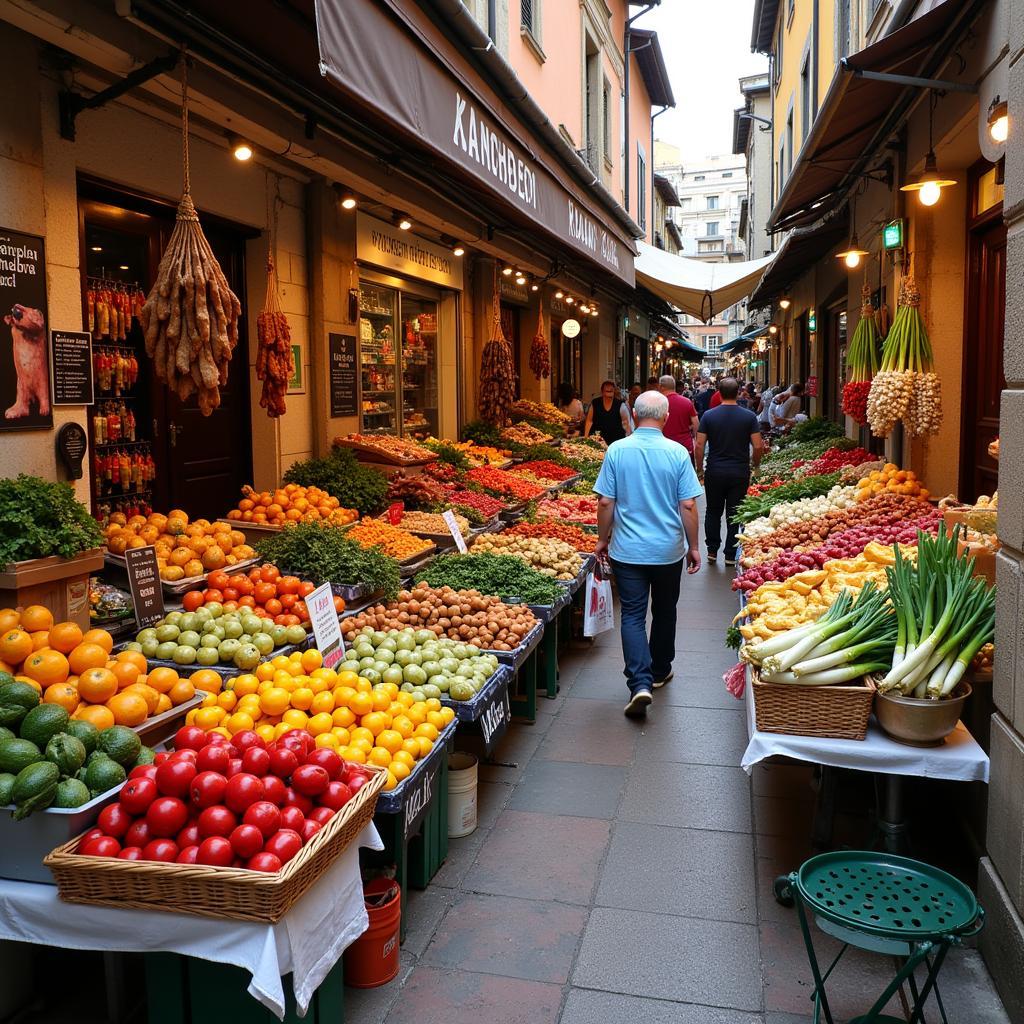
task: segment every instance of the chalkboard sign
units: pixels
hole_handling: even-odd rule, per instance
[[[92,405],[94,401],[94,383],[91,333],[51,330],[52,387],[52,404],[60,406]]]
[[[491,756],[498,741],[506,732],[512,716],[507,682],[499,687],[486,698],[484,706],[480,709],[479,720],[484,743],[485,756]]]
[[[149,627],[164,617],[164,606],[162,589],[155,549],[152,545],[138,548],[130,548],[125,551],[126,568],[137,622],[140,629]]]
[[[426,815],[437,789],[441,761],[439,756],[422,770],[419,778],[408,795],[403,810],[403,835],[406,841],[414,834],[420,823]],[[442,752],[441,756],[447,756],[446,752]]]
[[[352,335],[329,333],[329,373],[331,417],[354,416],[358,413],[357,383],[357,354],[356,337]]]

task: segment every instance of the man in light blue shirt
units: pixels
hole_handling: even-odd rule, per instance
[[[677,604],[684,558],[690,575],[700,570],[696,500],[702,490],[686,449],[663,436],[662,429],[669,413],[668,399],[657,391],[647,391],[633,404],[638,426],[632,435],[610,445],[594,488],[600,497],[598,510],[599,538],[594,552],[600,558],[609,555],[616,577],[621,606],[621,634],[627,684],[632,695],[624,710],[628,717],[642,717],[652,701],[652,691],[671,680]],[[650,638],[645,627],[649,601],[653,610]]]

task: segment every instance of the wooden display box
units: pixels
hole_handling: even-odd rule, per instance
[[[55,622],[74,621],[85,631],[89,628],[89,575],[103,568],[104,560],[102,549],[96,547],[69,559],[53,556],[7,564],[0,573],[0,607],[23,608],[32,605],[43,605],[51,611]]]

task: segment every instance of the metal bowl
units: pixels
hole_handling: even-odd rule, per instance
[[[893,739],[910,745],[926,747],[941,745],[959,722],[964,704],[972,692],[972,687],[966,680],[962,679],[950,697],[941,700],[921,699],[877,693],[874,704],[874,712],[881,728]]]

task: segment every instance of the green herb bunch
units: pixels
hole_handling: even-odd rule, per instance
[[[103,533],[98,523],[75,497],[72,486],[68,483],[52,482],[23,474],[15,478],[0,479],[0,564],[57,555],[68,559],[103,544]]]
[[[479,445],[505,449],[509,447],[501,437],[500,429],[493,425],[480,420],[468,422],[462,429],[461,436],[462,441],[471,441]]]
[[[747,523],[769,513],[776,505],[801,499],[817,497],[828,493],[840,481],[840,473],[836,472],[793,480],[788,483],[772,489],[759,496],[746,496],[737,508],[735,519],[742,523]]]
[[[285,572],[319,584],[326,582],[345,585],[366,584],[372,592],[383,590],[385,599],[393,600],[399,591],[400,575],[397,561],[385,555],[377,548],[366,548],[347,538],[345,528],[316,522],[301,522],[256,542],[255,547],[259,555]]]
[[[437,454],[439,462],[450,465],[456,469],[463,472],[471,468],[471,463],[464,453],[446,441],[429,440],[423,442],[424,446]]]
[[[530,446],[514,446],[517,456],[522,456],[525,461],[548,461],[560,466],[569,467],[572,462],[556,448],[546,444],[537,444]]]
[[[814,460],[833,447],[842,450],[849,450],[857,447],[857,441],[844,437],[836,438],[830,437],[816,440],[810,440],[772,452],[763,459],[756,474],[756,479],[761,481],[770,480],[778,476],[787,476],[792,474],[793,470],[792,462],[798,461],[806,463]]]
[[[840,425],[822,417],[816,417],[796,424],[793,428],[778,441],[778,446],[784,448],[810,441],[818,441],[826,439],[831,439],[844,436],[844,430]]]
[[[548,605],[553,603],[563,590],[558,583],[532,568],[520,559],[512,556],[488,554],[474,555],[446,555],[438,558],[418,576],[418,580],[436,588],[449,586],[456,590],[475,589],[486,595],[504,597],[513,596],[528,604]]]
[[[374,515],[384,507],[388,484],[385,476],[376,470],[359,463],[352,451],[345,448],[333,448],[328,455],[293,463],[284,474],[284,482],[308,487],[315,486],[338,498],[343,507],[356,509],[363,515]]]

